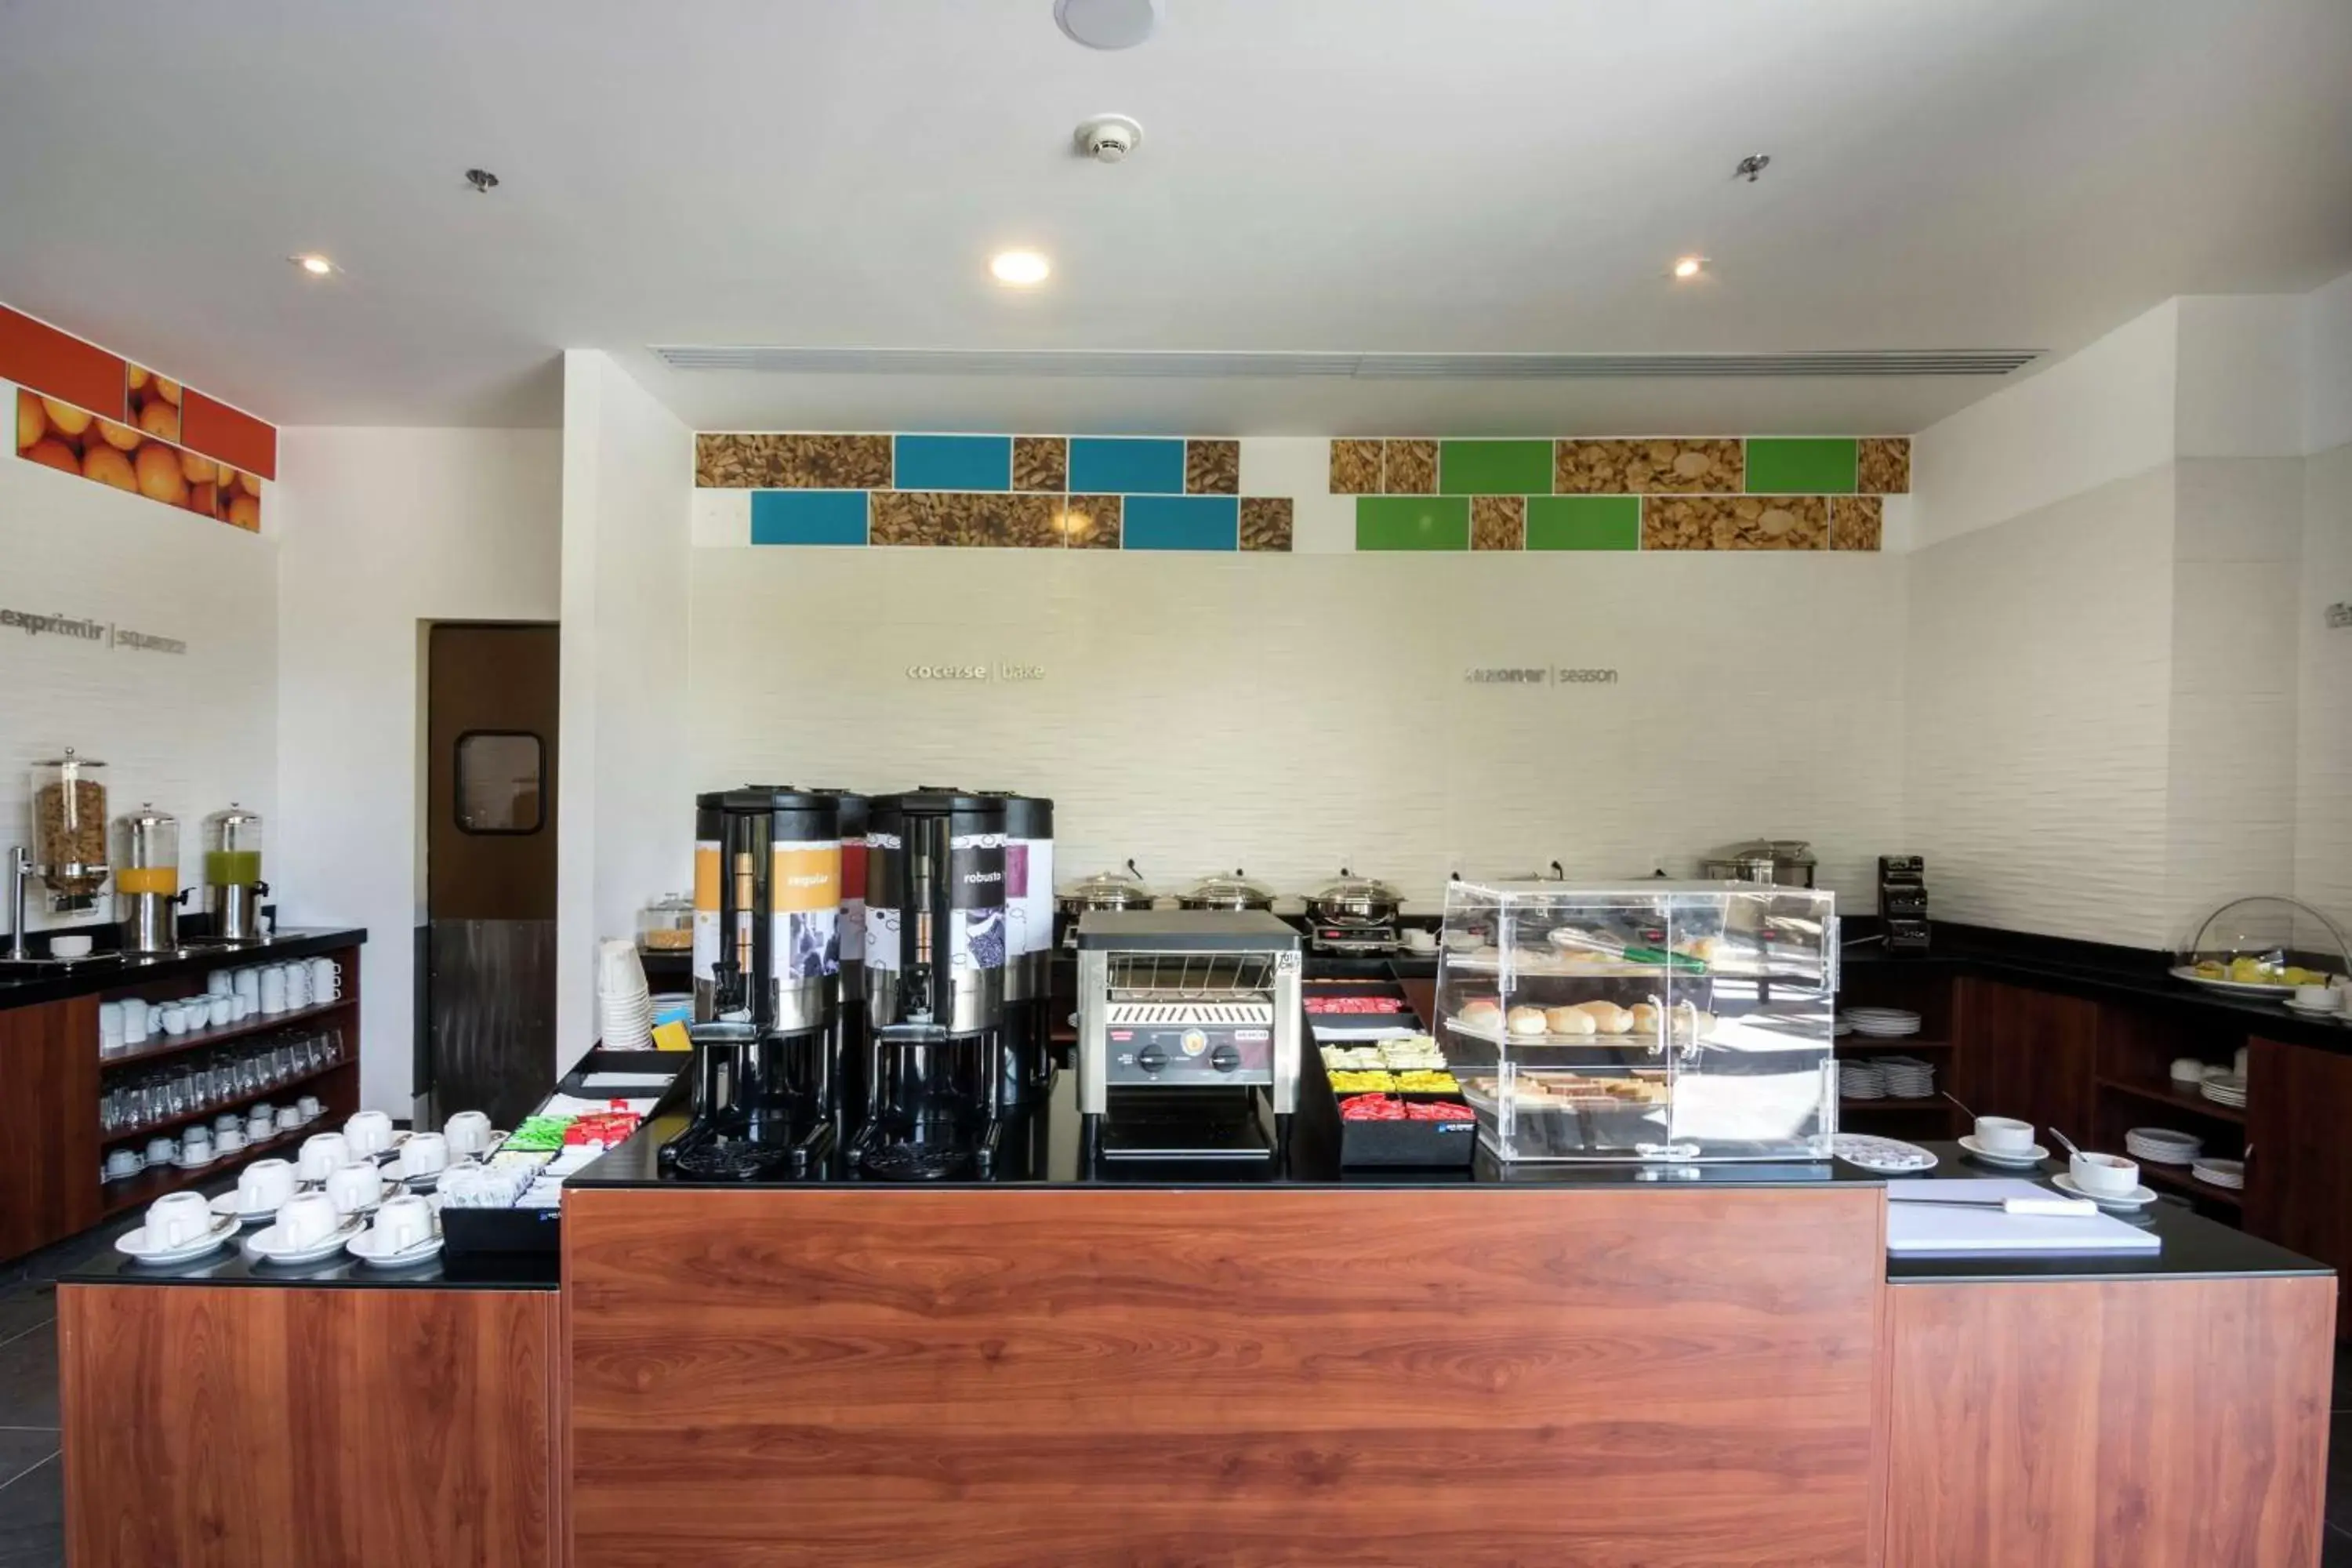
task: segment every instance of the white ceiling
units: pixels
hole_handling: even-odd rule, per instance
[[[605,347],[697,426],[1291,431],[1911,430],[2002,384],[1991,381],[1250,383],[678,374],[645,353],[651,343],[885,347],[1635,352],[2075,347],[2173,293],[2301,290],[2352,268],[2352,2],[2316,0],[1171,0],[1160,36],[1139,50],[1100,55],[1068,42],[1038,0],[0,0],[0,297],[286,423],[553,423],[562,347]],[[1139,118],[1147,144],[1116,168],[1074,157],[1070,128],[1102,110]],[[1015,241],[1051,252],[1054,280],[1024,296],[989,282],[984,258]],[[313,284],[282,258],[314,247],[348,269]],[[1699,286],[1671,284],[1667,261],[1691,250],[1713,258]],[[1760,184],[1728,178],[1748,151],[1774,158]],[[479,163],[505,183],[477,197],[460,175]]]

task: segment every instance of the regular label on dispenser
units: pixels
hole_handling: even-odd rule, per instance
[[[1003,969],[1006,960],[1005,885],[1006,881],[1006,841],[1002,835],[964,835],[950,839],[950,963],[953,968]]]
[[[1005,846],[1005,898],[1008,955],[1017,957],[1050,950],[1054,922],[1053,840],[1007,839]]]
[[[719,879],[720,847],[717,840],[698,840],[694,855],[693,932],[692,963],[694,975],[702,981],[713,979],[719,946]]]
[[[840,961],[845,963],[863,962],[866,949],[865,935],[867,849],[864,837],[841,840],[841,883]]]
[[[772,846],[770,890],[772,960],[780,979],[804,980],[831,975],[838,971],[841,877],[841,850],[837,840],[778,842]]]

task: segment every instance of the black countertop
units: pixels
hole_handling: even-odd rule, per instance
[[[200,979],[213,970],[310,957],[365,943],[365,930],[294,928],[282,931],[266,942],[231,946],[194,946],[173,954],[127,959],[99,954],[62,970],[42,970],[20,978],[11,976],[5,966],[0,966],[0,1010],[104,993],[130,991],[154,982],[183,978]]]
[[[2154,1254],[2030,1255],[2011,1257],[1888,1258],[1886,1277],[1892,1284],[1993,1282],[2014,1280],[2078,1281],[2332,1275],[2334,1268],[2195,1213],[2183,1200],[2162,1194],[2144,1210],[2115,1217],[2156,1232],[2161,1249]],[[1979,1163],[1954,1142],[1927,1142],[1922,1145],[1939,1155],[1939,1165],[1922,1175],[1886,1177],[1889,1192],[1912,1181],[2030,1176],[2043,1183],[2067,1168],[2064,1162],[2044,1161],[2031,1172]]]
[[[204,1259],[166,1268],[145,1266],[112,1250],[59,1276],[59,1283],[68,1285],[191,1285],[206,1286],[520,1290],[553,1290],[560,1287],[560,1257],[556,1254],[442,1255],[425,1264],[400,1269],[379,1269],[345,1256],[331,1262],[302,1267],[284,1267],[249,1258],[242,1249],[242,1237]]]

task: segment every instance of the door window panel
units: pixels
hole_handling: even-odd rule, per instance
[[[456,745],[456,823],[462,831],[476,834],[531,834],[543,826],[544,743],[537,734],[529,731],[474,731],[460,736]]]

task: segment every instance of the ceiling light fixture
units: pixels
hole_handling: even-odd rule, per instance
[[[1735,168],[1735,177],[1744,176],[1748,183],[1756,183],[1762,173],[1771,163],[1770,155],[1764,153],[1754,153],[1742,158]]]
[[[999,282],[1014,287],[1031,287],[1042,282],[1051,274],[1051,265],[1046,256],[1034,250],[1015,249],[999,253],[991,259],[990,271]]]
[[[1085,47],[1103,50],[1125,49],[1140,44],[1150,37],[1162,15],[1162,0],[1055,0],[1055,20],[1067,37]]]
[[[465,177],[468,184],[477,194],[487,195],[499,185],[500,182],[496,174],[482,168],[471,168],[465,172]]]
[[[316,253],[303,253],[289,257],[289,260],[299,267],[305,273],[314,277],[326,277],[338,269],[335,265],[328,257]]]
[[[1704,268],[1704,258],[1696,256],[1685,256],[1675,262],[1672,268],[1673,275],[1678,279],[1687,279],[1698,276]]]

